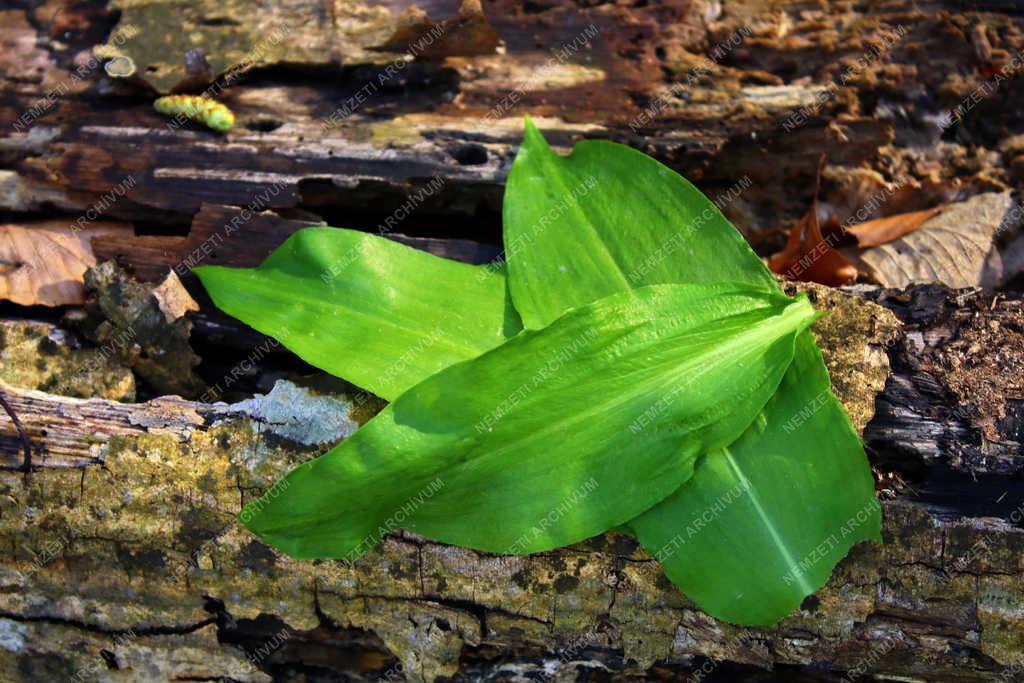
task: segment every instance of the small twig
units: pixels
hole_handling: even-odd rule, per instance
[[[0,390],[0,404],[10,417],[19,435],[22,442],[24,453],[24,458],[21,468],[26,475],[31,471],[32,462],[31,443],[28,436],[17,415],[7,400],[5,395]]]

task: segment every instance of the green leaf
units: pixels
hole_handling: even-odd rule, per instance
[[[792,359],[795,336],[817,316],[805,298],[796,300],[744,284],[654,286],[624,292],[572,310],[542,330],[524,332],[480,357],[451,366],[410,389],[348,439],[327,454],[292,471],[271,492],[243,509],[240,519],[266,541],[295,557],[351,558],[369,549],[385,534],[399,525],[440,541],[500,553],[530,553],[576,542],[631,519],[677,489],[690,476],[696,455],[726,446],[739,436],[771,396]]]
[[[762,414],[735,444],[702,457],[692,478],[668,499],[629,523],[640,541],[661,563],[668,577],[703,609],[721,619],[744,625],[768,625],[784,618],[827,581],[833,569],[857,540],[880,540],[881,517],[874,486],[857,434],[831,389],[828,375],[809,330],[799,336],[793,364]]]
[[[776,281],[742,237],[712,202],[684,178],[655,160],[629,147],[605,141],[581,141],[567,158],[553,152],[534,125],[527,119],[524,141],[509,175],[503,208],[505,250],[508,258],[509,286],[515,306],[527,328],[539,328],[561,315],[567,308],[586,304],[612,293],[649,284],[688,282],[742,282],[777,289]]]
[[[834,566],[857,540],[879,538],[880,519],[870,472],[862,447],[841,405],[831,394],[827,372],[809,331],[798,340],[795,359],[775,397],[741,439],[720,453],[709,453],[698,461],[694,477],[676,493],[628,525],[646,548],[661,559],[669,576],[709,614],[741,624],[768,624],[781,619],[824,583]],[[560,312],[616,291],[661,282],[703,282],[730,279],[782,290],[736,230],[698,190],[661,164],[629,148],[606,142],[580,142],[568,158],[555,154],[528,120],[524,144],[511,170],[504,205],[510,292],[527,327],[541,325]],[[690,537],[687,530],[701,524],[708,509],[715,512],[714,530]],[[809,568],[800,566],[820,542],[831,544]],[[810,405],[815,412],[799,430],[789,427]],[[865,517],[851,533],[842,533],[846,519]],[[783,574],[795,563],[798,573]],[[688,542],[677,548],[681,533]]]
[[[292,235],[258,267],[246,270],[207,265],[194,270],[218,307],[256,329],[275,338],[307,362],[389,400],[438,371],[460,361],[476,357],[506,340],[522,326],[506,295],[505,279],[500,271],[449,261],[372,234],[336,228],[307,228]]]

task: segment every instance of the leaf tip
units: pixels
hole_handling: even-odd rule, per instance
[[[550,149],[545,139],[530,116],[524,116],[524,137],[523,146],[531,149],[546,150]]]

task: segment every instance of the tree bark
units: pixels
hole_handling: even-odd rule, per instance
[[[818,158],[828,156],[822,199],[839,206],[841,221],[885,185],[902,188],[867,217],[927,208],[961,195],[1008,188],[1024,179],[1024,142],[1015,136],[1021,90],[1022,24],[1014,3],[997,3],[975,12],[921,11],[899,2],[805,10],[801,5],[669,3],[630,6],[606,3],[584,8],[559,0],[524,6],[504,0],[489,1],[486,15],[506,43],[504,54],[434,56],[410,62],[368,43],[396,32],[404,0],[370,33],[331,58],[331,42],[342,43],[342,22],[315,14],[307,18],[305,39],[280,42],[263,54],[262,67],[214,85],[212,92],[235,110],[239,122],[227,137],[156,115],[144,87],[160,87],[164,70],[181,67],[182,55],[165,30],[155,42],[131,41],[117,49],[134,53],[138,73],[130,79],[110,79],[88,52],[109,27],[144,26],[161,12],[161,3],[123,2],[133,10],[117,26],[114,12],[8,10],[2,27],[10,43],[32,45],[38,37],[65,31],[71,47],[56,58],[37,46],[24,57],[12,51],[0,57],[10,95],[0,107],[5,175],[0,208],[22,212],[57,207],[75,216],[118,190],[117,201],[103,203],[109,216],[134,221],[143,235],[185,233],[203,203],[292,212],[298,218],[371,229],[435,178],[444,185],[418,206],[419,229],[493,242],[498,236],[501,186],[520,136],[522,115],[531,114],[556,146],[565,148],[581,137],[617,139],[654,154],[714,196],[747,176],[754,184],[725,209],[760,251],[782,247],[784,229],[807,210]],[[238,23],[197,20],[199,34],[213,45],[242,39]],[[99,86],[122,99],[102,101],[84,95]],[[454,3],[430,3],[439,20],[454,12]],[[92,70],[73,69],[75,52]],[[297,1],[296,18],[315,8]],[[359,2],[345,4],[354,16],[364,10]],[[302,41],[303,51],[283,49]]]

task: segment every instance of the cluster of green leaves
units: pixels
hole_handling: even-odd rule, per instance
[[[567,158],[554,153],[528,120],[525,139],[511,170],[503,206],[507,264],[474,267],[429,255],[374,235],[334,228],[299,230],[257,269],[196,268],[217,306],[278,340],[307,361],[392,402],[345,442],[287,474],[287,485],[244,508],[240,517],[251,531],[294,557],[355,559],[397,525],[441,541],[491,552],[525,554],[567,545],[613,528],[634,535],[689,597],[717,618],[741,624],[769,624],[781,619],[821,586],[855,541],[879,538],[880,513],[864,451],[847,415],[831,392],[829,378],[809,327],[817,315],[805,298],[789,299],[742,237],[705,196],[669,168],[627,147],[603,141],[581,141]]]

